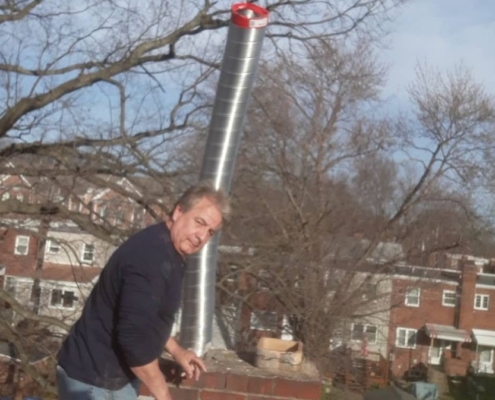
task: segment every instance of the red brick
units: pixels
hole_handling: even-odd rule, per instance
[[[225,374],[218,372],[212,372],[210,373],[204,373],[203,376],[203,386],[204,388],[213,389],[225,389],[226,383],[226,378]]]
[[[253,394],[273,395],[274,380],[265,378],[255,377],[250,377],[248,381],[248,393]]]
[[[246,400],[246,395],[242,394],[238,394],[225,392],[215,391],[206,390],[202,390],[200,394],[200,400]]]
[[[197,389],[184,388],[180,387],[181,388],[174,387],[169,385],[170,392],[173,399],[188,400],[198,400],[198,396],[199,390]],[[143,384],[140,389],[140,395],[143,396],[152,396],[152,395],[148,388]]]
[[[248,394],[247,400],[274,400],[274,398],[270,396],[266,396],[250,395]]]
[[[238,392],[247,392],[248,386],[248,376],[246,375],[227,374],[226,377],[226,389]]]
[[[201,374],[197,382],[194,378],[190,379],[185,379],[181,381],[180,386],[196,388],[203,388],[204,386],[204,378],[205,374]]]
[[[180,388],[174,387],[169,387],[171,396],[173,399],[182,400],[198,400],[199,389],[196,389],[182,388],[181,386]]]
[[[274,390],[273,394],[276,396],[310,400],[316,400],[320,399],[321,395],[321,383],[316,381],[301,381],[282,379],[277,379]]]

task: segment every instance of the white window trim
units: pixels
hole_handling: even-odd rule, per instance
[[[16,277],[12,276],[4,276],[4,283],[3,288],[6,292],[8,288],[7,283],[9,280],[13,282],[12,289],[13,289],[13,293],[9,293],[14,297],[16,297],[18,289],[18,280]]]
[[[14,254],[19,255],[28,255],[29,253],[29,248],[30,238],[29,236],[21,235],[17,235],[16,237],[14,250]],[[18,252],[17,247],[18,249],[19,243],[19,241],[22,239],[27,239],[26,248],[26,253],[24,253]]]
[[[45,250],[47,254],[56,255],[60,254],[61,247],[59,243],[52,239],[47,239],[46,244],[46,248]],[[59,251],[55,252],[50,251],[51,245],[54,244],[58,247],[58,250]]]
[[[486,311],[489,309],[490,305],[490,295],[484,294],[475,294],[474,301],[474,309],[477,310],[481,310]],[[481,307],[477,307],[476,304],[476,299],[479,295],[481,298],[481,302],[480,300]],[[486,308],[483,307],[483,299],[485,296],[488,300],[488,303]]]
[[[51,288],[50,290],[50,294],[48,306],[53,309],[69,310],[73,310],[77,307],[76,306],[78,299],[76,295],[77,293],[74,289],[64,288],[66,289],[56,288]],[[65,292],[73,292],[74,294],[74,298],[73,305],[70,307],[64,307],[63,304],[63,296]],[[57,290],[61,292],[61,304],[59,305],[52,305],[52,299],[54,290]]]
[[[455,291],[447,290],[443,290],[442,297],[442,306],[447,307],[455,307],[457,302],[456,292]],[[447,293],[452,294],[454,294],[454,304],[445,303],[445,300],[446,296],[445,296]]]
[[[256,315],[256,313],[267,314],[271,314],[270,317],[275,316],[276,316],[278,323],[278,315],[277,313],[273,311],[258,310],[254,310],[251,312],[250,321],[250,329],[253,330],[269,332],[275,332],[277,329],[276,323],[275,326],[268,327],[264,326],[263,326],[267,321],[262,318],[264,317],[260,318]],[[253,321],[253,317],[258,319],[259,324],[260,326],[259,327],[253,326],[255,321]]]
[[[95,245],[90,243],[90,244],[83,243],[81,255],[81,259],[82,263],[90,264],[94,263],[95,259],[95,252],[96,248]],[[84,257],[86,250],[86,246],[93,246],[93,255],[92,260],[86,260]]]
[[[411,288],[406,291],[405,298],[405,305],[409,307],[419,307],[421,302],[421,289],[419,288]],[[408,295],[412,290],[417,290],[418,292],[418,297],[417,295],[418,301],[418,303],[416,304],[408,303]]]
[[[6,201],[10,199],[10,193],[8,192],[4,192],[2,195],[2,196],[1,200],[4,201]]]
[[[107,218],[107,216],[105,215],[108,209],[107,207],[103,205],[103,206],[99,208],[98,213],[99,217],[102,218]]]
[[[395,343],[396,341],[396,347],[400,348],[404,348],[415,349],[417,344],[416,345],[417,337],[417,329],[409,328],[398,327],[396,330],[396,338]],[[409,332],[413,331],[416,336],[416,340],[413,346],[410,346],[406,344],[405,346],[400,345],[399,342],[399,332],[400,330],[404,330],[406,333],[406,342],[408,341],[407,339],[409,336]]]
[[[352,339],[354,329],[355,325],[363,325],[363,334],[366,334],[366,328],[370,327],[374,327],[376,329],[375,336],[375,340],[373,341],[367,340],[367,343],[370,344],[376,344],[378,341],[378,328],[376,325],[370,324],[352,323],[351,330],[351,340],[355,342],[362,342],[362,339]]]

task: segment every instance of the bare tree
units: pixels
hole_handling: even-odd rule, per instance
[[[108,216],[105,210],[122,207],[117,203],[106,206],[88,199],[84,192],[110,189],[121,197],[123,202],[135,204],[137,216],[144,209],[151,217],[157,218],[170,207],[170,197],[181,189],[190,175],[182,162],[184,140],[206,126],[210,103],[203,95],[211,76],[218,69],[225,29],[228,24],[230,2],[191,1],[171,2],[157,0],[146,3],[94,0],[77,5],[57,0],[12,0],[0,6],[0,35],[2,42],[0,55],[0,176],[23,176],[29,183],[29,189],[35,195],[1,201],[2,226],[6,229],[19,229],[19,219],[42,219],[48,224],[68,221],[82,232],[114,246],[140,225],[119,224],[117,215]],[[343,2],[295,0],[283,1],[274,0],[263,3],[271,13],[271,24],[267,35],[266,58],[278,63],[285,59],[293,58],[311,42],[321,42],[313,51],[331,53],[323,39],[382,34],[391,10],[403,1],[382,0]],[[44,321],[43,316],[25,309],[3,291],[1,297],[25,319]],[[47,229],[41,228],[32,234],[39,239],[38,259],[42,258]],[[45,378],[28,367],[25,358],[21,358],[23,367],[44,387],[50,388]],[[14,331],[9,339],[25,355],[19,333]],[[121,184],[119,178],[127,178],[132,187]],[[346,91],[367,90],[356,85]],[[325,70],[315,67],[321,76]],[[299,101],[313,101],[308,97]]]
[[[334,41],[307,48],[308,64],[305,57],[287,58],[273,69],[266,66],[262,71],[263,86],[255,94],[256,105],[252,110],[236,189],[241,230],[232,229],[231,236],[259,250],[245,265],[246,272],[270,290],[264,294],[278,302],[281,311],[287,315],[294,335],[305,343],[307,355],[323,365],[338,331],[349,322],[381,317],[393,307],[388,279],[396,264],[426,258],[432,252],[453,249],[472,249],[479,235],[487,232],[478,198],[473,194],[482,189],[492,175],[494,101],[464,68],[445,74],[436,74],[419,67],[416,81],[409,87],[413,109],[409,118],[403,117],[396,121],[373,118],[370,103],[376,99],[383,73],[370,54],[358,47],[348,52]],[[370,309],[369,284],[383,286],[383,291],[372,294],[379,302]],[[239,300],[248,302],[255,294],[244,292]],[[258,291],[258,285],[252,285],[251,290]]]

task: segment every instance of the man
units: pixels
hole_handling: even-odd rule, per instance
[[[228,200],[224,194],[205,183],[201,183],[187,190],[177,202],[170,216],[162,223],[148,227],[131,237],[118,248],[109,259],[89,297],[80,318],[72,328],[58,355],[57,380],[60,400],[133,400],[137,399],[140,382],[144,383],[157,400],[171,400],[167,384],[159,368],[158,360],[164,348],[183,368],[188,378],[198,378],[201,371],[206,371],[203,362],[192,352],[181,348],[170,335],[175,315],[179,307],[185,266],[183,257],[199,251],[220,228],[229,211]]]

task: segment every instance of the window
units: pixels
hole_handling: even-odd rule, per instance
[[[270,275],[267,270],[263,269],[262,269],[258,271],[257,285],[258,289],[263,290],[269,290],[270,288]]]
[[[239,267],[236,265],[229,265],[226,280],[226,282],[233,283],[234,283],[237,281],[238,277],[238,271]]]
[[[11,195],[7,192],[6,192],[2,194],[2,201],[6,201],[9,200],[10,196]]]
[[[84,262],[93,262],[94,258],[94,245],[90,244],[84,244],[83,248],[83,252],[82,259]]]
[[[18,255],[26,255],[28,254],[29,246],[29,237],[27,236],[20,236],[20,235],[16,237],[14,253]]]
[[[106,207],[101,207],[99,211],[99,215],[102,219],[106,219],[108,216],[109,215],[108,210]]]
[[[4,288],[7,293],[14,297],[16,296],[17,283],[15,278],[9,276],[5,278]]]
[[[442,305],[448,307],[455,307],[456,303],[456,292],[454,291],[444,290],[443,292],[442,301]]]
[[[125,222],[125,212],[121,210],[116,210],[118,211],[115,211],[114,219],[114,223],[117,224],[121,224]]]
[[[22,194],[18,194],[17,196],[16,194],[16,198],[19,202],[23,202],[24,200],[24,196]]]
[[[60,245],[56,241],[52,239],[48,239],[47,242],[46,246],[46,250],[48,254],[59,254],[60,252]]]
[[[405,303],[408,306],[415,307],[419,307],[420,301],[420,289],[418,288],[412,288],[414,289],[409,289],[407,293],[406,292]]]
[[[365,300],[376,300],[378,292],[378,285],[375,283],[368,282],[363,285],[363,292],[362,299]]]
[[[376,343],[377,339],[377,327],[373,325],[359,324],[353,324],[352,328],[351,339],[357,341],[362,341],[365,337],[369,343]]]
[[[402,328],[398,328],[397,331],[396,341],[396,345],[397,347],[406,348],[415,348],[416,346],[416,339],[417,331],[414,329]]]
[[[479,310],[488,310],[489,306],[489,295],[482,295],[476,294],[475,296],[475,300],[474,309]]]
[[[51,293],[51,299],[50,304],[52,307],[67,308],[73,308],[77,302],[77,298],[73,291],[66,291],[58,289],[53,289]]]
[[[36,286],[34,283],[31,289],[30,301],[33,303],[38,303],[38,305],[41,298],[41,288],[38,283]]]
[[[277,329],[278,321],[278,316],[276,312],[262,311],[253,311],[251,314],[250,326],[252,330],[269,331],[274,331]]]

